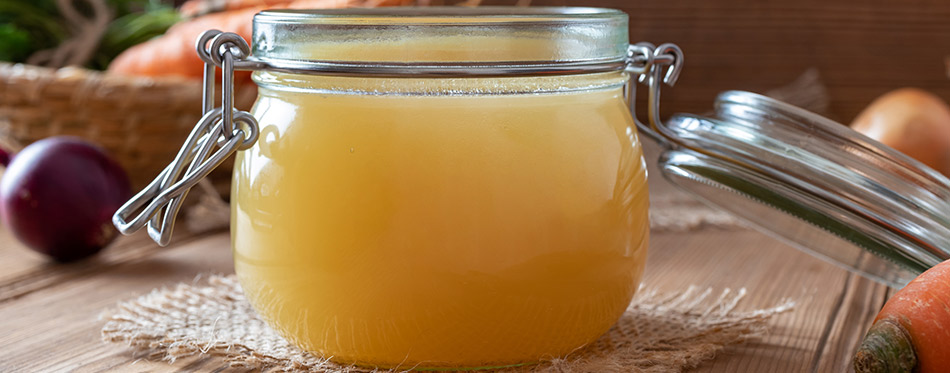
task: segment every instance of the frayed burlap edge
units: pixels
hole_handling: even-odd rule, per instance
[[[126,344],[153,359],[162,359],[173,362],[177,359],[199,355],[221,359],[223,366],[255,368],[267,371],[348,372],[375,371],[353,366],[342,366],[295,348],[259,319],[245,299],[234,276],[212,276],[200,284],[180,284],[171,288],[157,289],[146,295],[119,304],[117,308],[104,315],[106,323],[102,330],[102,337],[105,341]],[[791,310],[795,303],[787,299],[772,307],[748,311],[738,311],[738,306],[746,294],[746,289],[717,291],[692,286],[680,292],[666,293],[642,286],[632,304],[614,327],[596,342],[565,357],[543,361],[535,365],[503,370],[507,372],[613,372],[660,372],[683,371],[713,357],[725,347],[764,335],[769,317]]]

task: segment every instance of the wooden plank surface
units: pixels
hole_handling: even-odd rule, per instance
[[[104,344],[99,338],[100,314],[120,300],[143,294],[156,287],[194,280],[197,275],[204,273],[230,273],[231,267],[228,234],[218,233],[180,243],[165,249],[154,250],[151,255],[117,265],[100,267],[52,286],[38,289],[11,301],[0,303],[0,357],[1,371],[41,372],[82,370],[95,371],[116,368],[137,370],[148,365],[122,346]],[[143,234],[118,243],[108,250],[117,252],[146,242]],[[155,367],[172,371],[184,369],[184,366],[159,363]],[[0,247],[0,252],[19,251],[25,250],[15,245]],[[46,266],[45,270],[55,273],[59,269]]]
[[[7,231],[0,231],[0,254],[4,268],[20,275],[0,277],[0,318],[0,371],[26,372],[73,371],[169,372],[174,371],[216,371],[223,363],[213,359],[187,359],[173,364],[145,359],[124,346],[100,342],[101,313],[118,302],[145,293],[157,287],[192,281],[201,273],[232,273],[228,234],[223,232],[177,238],[174,246],[162,249],[148,244],[144,235],[124,239],[108,250],[100,259],[66,266],[48,264],[11,240]],[[676,291],[692,284],[717,288],[747,288],[748,294],[739,309],[752,309],[772,306],[790,298],[797,302],[795,310],[772,318],[768,335],[761,339],[728,348],[722,355],[696,368],[698,372],[764,371],[776,372],[837,371],[845,370],[856,341],[885,298],[887,289],[797,251],[756,232],[742,229],[707,229],[684,233],[654,233],[644,283],[666,291]],[[48,281],[55,278],[51,285],[31,287],[13,297],[9,296],[10,282]],[[667,186],[657,178],[651,182],[654,193],[662,193]],[[24,273],[47,273],[25,280]]]

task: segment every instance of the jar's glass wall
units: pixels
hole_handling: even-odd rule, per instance
[[[474,79],[463,82],[431,80],[421,92],[413,80],[269,76],[282,84],[263,86],[254,113],[261,125],[261,138],[253,148],[238,154],[235,169],[232,227],[236,269],[249,299],[284,335],[303,347],[343,361],[379,366],[478,367],[515,364],[564,355],[597,338],[612,325],[628,305],[643,272],[649,228],[645,167],[633,124],[622,96],[622,72],[573,79],[568,85],[563,78]],[[527,84],[537,88],[537,93],[504,92],[500,87],[516,88]],[[365,86],[387,87],[385,92],[363,93]]]

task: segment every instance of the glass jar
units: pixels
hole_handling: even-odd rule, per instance
[[[625,311],[643,275],[649,232],[645,164],[623,90],[630,76],[615,64],[627,56],[627,16],[619,11],[600,9],[422,8],[408,10],[266,11],[256,16],[252,55],[262,61],[323,61],[364,67],[357,74],[306,74],[270,69],[254,73],[260,96],[251,112],[259,123],[260,137],[251,148],[237,153],[232,190],[232,241],[236,272],[249,301],[272,326],[298,346],[342,363],[384,367],[462,368],[510,366],[568,354],[601,336]],[[477,75],[415,76],[419,65],[479,69],[521,65],[565,66],[575,63],[612,63],[613,68],[524,74],[511,71]],[[376,74],[372,65],[402,66],[402,74]]]

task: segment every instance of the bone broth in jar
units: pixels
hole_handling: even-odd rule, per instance
[[[488,368],[524,364],[564,356],[594,341],[614,324],[630,303],[644,270],[649,234],[646,168],[625,92],[631,76],[632,51],[649,48],[628,45],[627,16],[616,10],[588,8],[430,8],[264,11],[255,17],[251,51],[230,34],[212,35],[198,42],[214,53],[203,55],[209,66],[224,66],[225,78],[235,69],[253,70],[260,96],[250,114],[206,107],[205,135],[228,147],[220,133],[240,135],[228,151],[236,154],[232,192],[232,241],[236,272],[249,301],[267,322],[297,346],[340,363],[383,368]],[[196,136],[195,148],[216,142]]]

